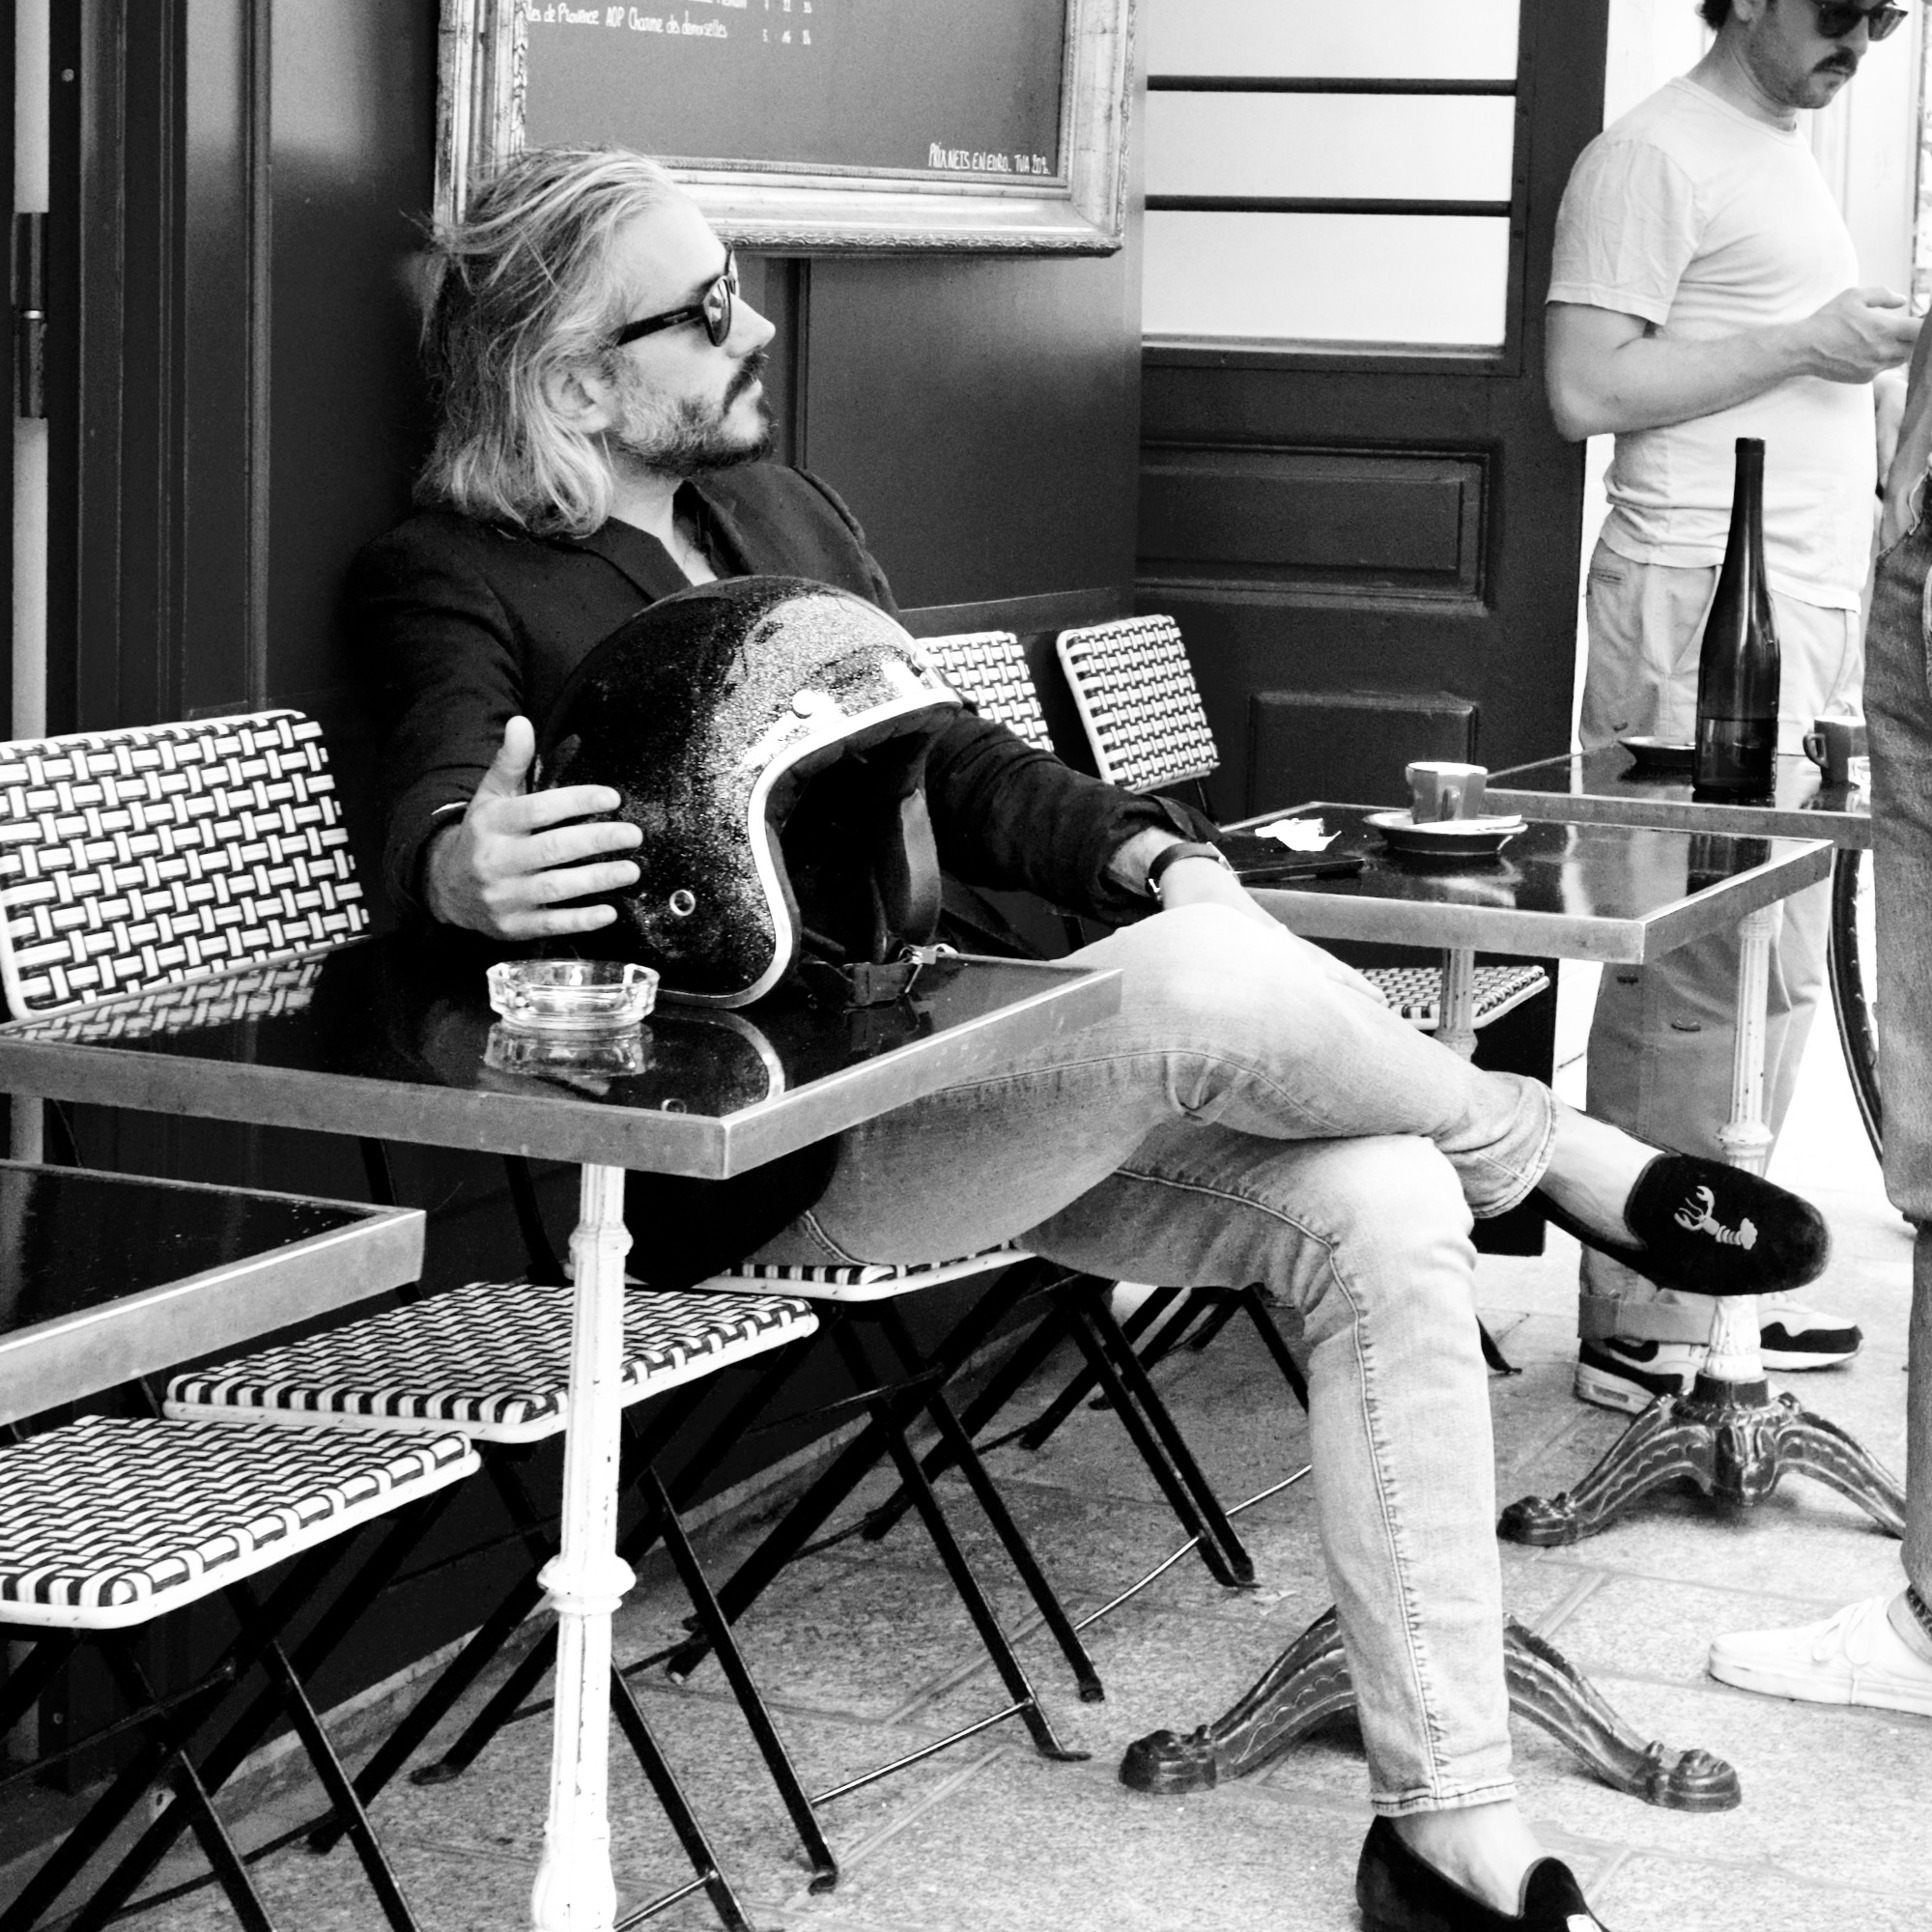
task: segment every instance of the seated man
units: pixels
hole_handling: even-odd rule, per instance
[[[1796,1284],[1822,1266],[1825,1232],[1805,1205],[1737,1170],[1656,1151],[1560,1106],[1541,1084],[1476,1069],[1401,1022],[1354,971],[1278,927],[1167,806],[1098,784],[966,711],[936,742],[926,786],[942,864],[968,882],[1034,889],[1121,928],[1076,956],[1124,973],[1120,1015],[841,1137],[818,1167],[766,1175],[764,1260],[943,1260],[1016,1236],[1049,1259],[1104,1275],[1184,1285],[1266,1283],[1304,1319],[1321,1528],[1359,1698],[1376,1810],[1357,1883],[1370,1928],[1594,1925],[1572,1876],[1541,1854],[1512,1794],[1489,1401],[1475,1321],[1470,1216],[1501,1213],[1537,1188],[1569,1223],[1663,1282],[1728,1265],[1735,1291]],[[618,796],[594,785],[526,792],[533,728],[590,647],[647,605],[686,584],[766,571],[820,580],[893,609],[886,582],[840,500],[815,478],[757,462],[770,438],[759,376],[772,327],[737,298],[728,255],[692,202],[650,161],[618,151],[526,153],[481,191],[469,220],[444,236],[430,343],[440,415],[417,515],[359,557],[352,590],[359,641],[386,703],[387,883],[406,909],[501,940],[593,938],[612,908],[573,902],[635,884],[637,828],[607,819]],[[1672,1220],[1690,1184],[1717,1190],[1716,1220],[1763,1231],[1748,1255]],[[637,1262],[652,1274],[656,1234],[643,1230]]]

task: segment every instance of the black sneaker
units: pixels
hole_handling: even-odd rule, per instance
[[[1641,1412],[1660,1397],[1688,1394],[1709,1352],[1706,1345],[1612,1337],[1580,1342],[1573,1388],[1577,1398],[1594,1406],[1634,1413]]]

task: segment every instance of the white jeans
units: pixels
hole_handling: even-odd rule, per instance
[[[1663,1147],[1722,1157],[1717,1130],[1728,1117],[1739,946],[1735,932],[1723,932],[1678,949],[1647,966],[1609,966],[1604,972],[1588,1046],[1587,1111]],[[1634,563],[1599,543],[1591,561],[1585,601],[1590,651],[1578,730],[1583,750],[1594,752],[1633,733],[1689,741],[1693,731],[1699,652],[1718,570]],[[1772,943],[1766,1057],[1766,1118],[1774,1135],[1783,1124],[1824,980],[1830,888],[1823,884],[1781,901]],[[1859,702],[1862,671],[1859,613],[1774,596],[1781,663],[1779,751],[1796,753],[1816,716],[1836,704]],[[1578,1330],[1582,1335],[1703,1342],[1713,1311],[1707,1298],[1666,1295],[1605,1256],[1584,1251]]]
[[[1016,1235],[1037,1253],[1087,1272],[1179,1286],[1264,1284],[1300,1313],[1308,1345],[1312,1463],[1323,1547],[1358,1697],[1375,1806],[1387,1813],[1459,1807],[1511,1794],[1490,1403],[1475,1317],[1470,1215],[1501,1213],[1533,1188],[1548,1160],[1555,1106],[1541,1084],[1474,1067],[1396,1017],[1360,975],[1310,944],[1218,906],[1164,912],[1073,955],[1123,973],[1122,1011],[993,1073],[951,1088],[847,1133],[828,1193],[756,1259],[781,1261],[949,1259]]]

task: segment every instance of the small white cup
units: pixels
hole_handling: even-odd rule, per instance
[[[1479,765],[1447,761],[1414,761],[1406,766],[1406,776],[1411,792],[1411,820],[1418,823],[1481,815],[1488,770]]]

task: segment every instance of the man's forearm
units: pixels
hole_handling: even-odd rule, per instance
[[[1747,402],[1793,379],[1810,373],[1804,337],[1798,327],[1779,324],[1710,340],[1692,340],[1662,334],[1638,335],[1585,365],[1569,368],[1552,353],[1550,384],[1552,408],[1560,433],[1573,440],[1603,433],[1623,433],[1664,427],[1701,417]]]

